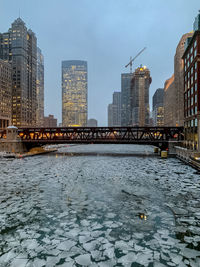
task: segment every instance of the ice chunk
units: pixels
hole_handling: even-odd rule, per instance
[[[25,267],[28,261],[28,259],[23,259],[15,258],[12,262],[10,266],[11,267]]]
[[[57,246],[57,249],[62,250],[70,250],[74,245],[75,247],[76,242],[69,240],[67,241],[65,241],[61,243]]]
[[[184,257],[190,259],[191,258],[195,258],[200,256],[200,251],[192,250],[194,249],[185,248],[181,253]]]
[[[83,254],[85,255],[81,255],[75,258],[76,263],[77,263],[82,266],[89,266],[91,263],[91,258],[90,254]]]
[[[128,253],[127,255],[123,256],[118,259],[118,263],[122,263],[122,265],[128,263],[132,263],[136,261],[137,257],[137,255],[133,252]]]
[[[97,243],[96,241],[92,241],[92,242],[85,243],[84,242],[83,247],[86,251],[90,251],[95,250]]]

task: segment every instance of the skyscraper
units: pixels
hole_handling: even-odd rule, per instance
[[[152,80],[150,76],[150,72],[148,68],[140,66],[141,67],[137,68],[133,74],[131,85],[132,103],[131,107],[132,115],[132,120],[131,124],[134,126],[148,126],[149,124],[149,88]]]
[[[17,126],[34,126],[36,123],[36,73],[37,51],[37,40],[35,35],[32,31],[27,29],[24,23],[21,18],[17,18],[12,24],[11,28],[6,33],[0,34],[0,58],[9,62],[12,64],[12,123]]]
[[[87,115],[88,111],[87,98],[87,93],[88,89],[87,82],[87,62],[78,60],[70,60],[66,61],[62,61],[62,126],[87,126]]]
[[[0,129],[3,128],[5,128],[11,124],[11,118],[12,112],[11,114],[12,108],[12,71],[11,64],[8,63],[0,59]]]
[[[36,90],[37,107],[36,112],[36,125],[39,126],[43,126],[44,120],[44,58],[42,54],[41,50],[38,46],[37,51],[37,71]]]
[[[130,126],[131,124],[131,104],[132,100],[131,89],[131,85],[132,73],[122,73],[121,76],[121,126]]]
[[[175,112],[173,116],[174,116],[175,122],[174,126],[184,126],[184,77],[184,70],[183,65],[184,65],[182,57],[184,52],[185,43],[187,39],[192,37],[193,33],[187,33],[182,36],[176,49],[176,52],[174,58],[174,89],[175,87],[174,96],[174,100]]]
[[[182,58],[187,41],[194,34],[192,33],[185,33],[181,38],[177,46],[176,51],[174,58],[174,73],[172,77],[166,81],[164,91],[164,125],[167,126],[183,126],[184,124],[184,87],[183,70],[184,72],[183,66],[183,62]]]
[[[164,110],[163,103],[164,89],[162,88],[158,88],[160,89],[157,89],[153,96],[153,109],[152,113],[153,119],[153,125],[156,126],[163,126],[164,124]]]
[[[121,92],[114,92],[113,95],[113,100],[112,104],[109,104],[108,107],[108,126],[112,127],[113,126],[121,126]]]
[[[185,122],[184,120],[185,136],[185,144],[188,148],[200,151],[200,81],[200,27],[199,23],[200,15],[199,13],[195,20],[194,27],[194,33],[188,44],[185,51],[183,55],[184,65],[184,115]]]
[[[164,126],[174,126],[176,125],[176,121],[175,114],[176,105],[174,105],[175,101],[175,95],[174,78],[174,73],[171,77],[165,81],[164,88]]]

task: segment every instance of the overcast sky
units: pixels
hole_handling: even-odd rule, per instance
[[[148,47],[134,62],[133,69],[137,68],[140,64],[146,65],[151,72],[152,82],[150,89],[150,103],[151,105],[153,95],[157,88],[163,87],[165,80],[172,75],[174,66],[173,64],[176,47],[180,39],[183,34],[192,30],[194,19],[197,15],[200,8],[200,0],[147,0],[143,1],[135,0],[8,0],[0,0],[0,32],[6,32],[14,20],[19,16],[19,12],[27,27],[32,29],[36,34],[39,46],[43,52],[45,63],[45,115],[52,114],[56,116],[61,123],[61,60],[86,60],[88,63],[88,118],[96,118],[100,126],[107,126],[107,105],[112,102],[112,92],[121,90],[121,73],[130,71],[124,67],[129,61],[131,55],[133,58],[142,48]]]

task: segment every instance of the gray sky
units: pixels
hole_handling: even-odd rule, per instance
[[[164,86],[165,80],[171,76],[174,68],[173,63],[176,47],[180,39],[183,34],[192,30],[194,19],[197,15],[200,8],[200,0],[147,0],[143,1],[127,0],[9,0],[0,0],[0,32],[6,32],[12,23],[19,15],[19,9],[22,18],[25,22],[27,27],[32,29],[36,34],[38,41],[38,45],[43,51],[45,63],[45,115],[54,114],[61,122],[61,61],[75,59],[88,61],[88,101],[89,111],[88,118],[96,118],[101,126],[107,125],[107,105],[112,102],[112,92],[121,90],[121,73],[130,71],[124,67],[129,61],[130,56],[135,56],[142,48],[147,47],[147,49],[134,61],[133,70],[141,64],[146,65],[150,70],[152,78],[152,83],[150,89],[150,104],[153,95],[156,89]]]

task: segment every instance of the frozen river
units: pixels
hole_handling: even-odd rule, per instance
[[[63,147],[56,153],[29,158],[8,160],[0,158],[0,267],[8,267],[77,266],[131,266],[135,267],[144,266],[152,266],[157,267],[168,266],[191,267],[200,266],[200,175],[193,169],[174,158],[164,159],[150,155],[154,148],[146,146],[120,145],[83,145],[81,146]],[[144,150],[144,157],[139,153]]]

